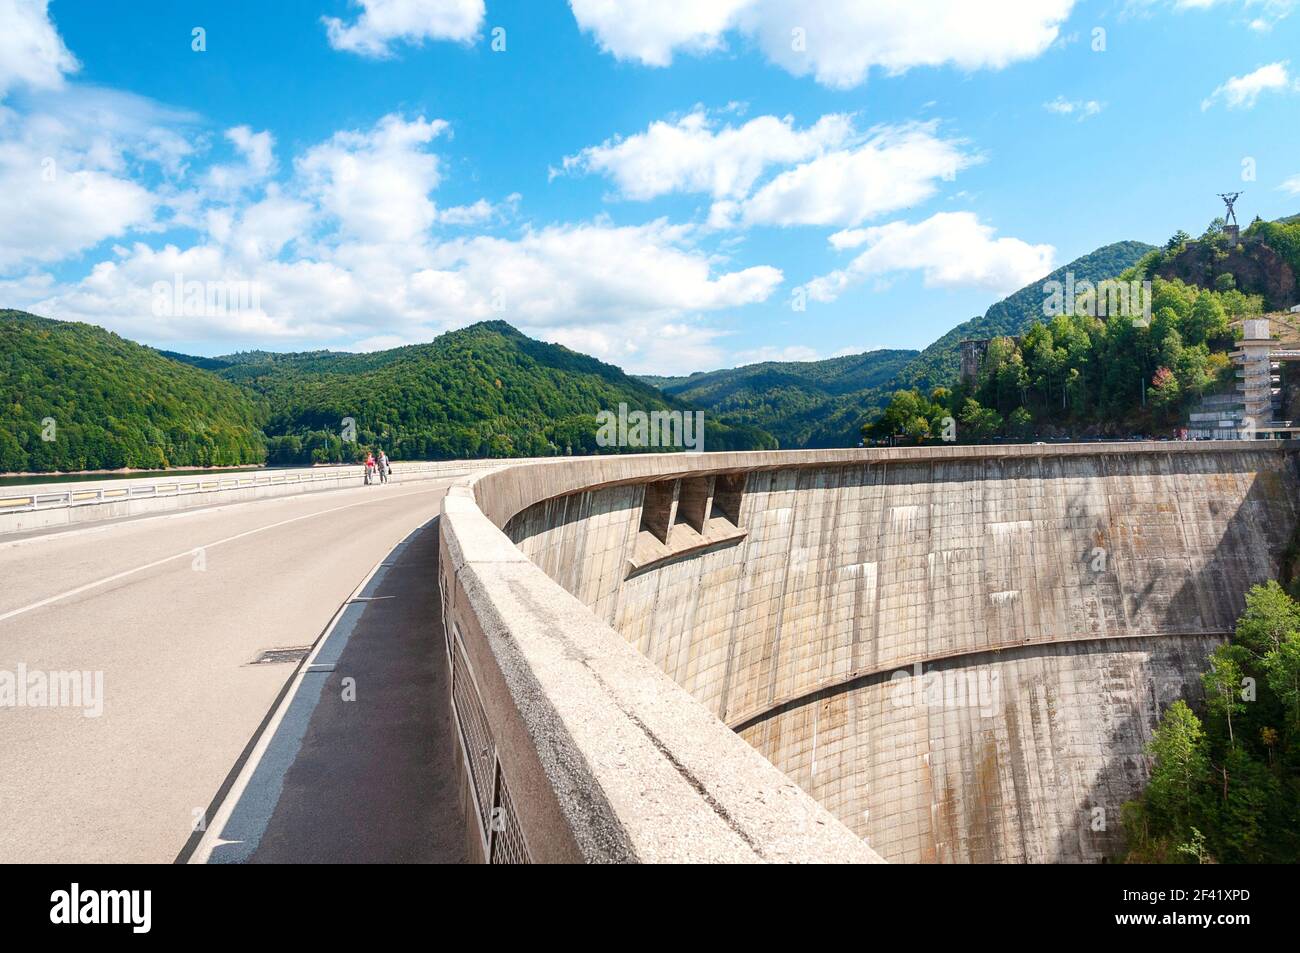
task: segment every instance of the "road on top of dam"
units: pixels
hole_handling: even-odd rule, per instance
[[[272,713],[292,700],[302,716],[289,760],[278,766],[272,798],[252,814],[257,837],[236,859],[250,861],[453,861],[464,859],[465,832],[451,770],[454,742],[445,705],[445,664],[436,579],[438,505],[451,481],[438,480],[345,489],[222,506],[20,538],[0,538],[0,800],[0,862],[171,862],[190,854],[237,778],[256,758],[255,740],[275,733]],[[331,642],[347,622],[335,667],[305,708],[295,690],[301,660],[328,628]],[[56,673],[74,673],[84,690],[78,706],[52,706]],[[264,652],[291,649],[259,663]]]

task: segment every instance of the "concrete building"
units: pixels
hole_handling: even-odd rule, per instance
[[[1262,437],[1288,438],[1299,430],[1291,420],[1278,418],[1282,403],[1281,366],[1283,362],[1300,360],[1300,350],[1273,336],[1270,318],[1264,317],[1242,321],[1242,334],[1230,356],[1236,368],[1235,394],[1210,395],[1202,399],[1189,416],[1188,436],[1193,439],[1256,439]]]
[[[453,674],[453,709],[464,747],[465,805],[478,819],[484,859],[875,859],[909,862],[1098,861],[1121,851],[1119,813],[1149,772],[1144,749],[1162,709],[1178,697],[1196,699],[1207,653],[1230,634],[1248,586],[1272,578],[1298,523],[1297,453],[1279,441],[1219,443],[973,447],[603,457],[511,466],[468,480],[443,503],[440,575]],[[762,764],[734,750],[725,729],[747,742]]]

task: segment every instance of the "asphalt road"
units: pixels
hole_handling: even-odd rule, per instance
[[[294,674],[296,660],[253,664],[264,650],[311,646],[370,570],[414,531],[433,520],[447,483],[430,481],[342,490],[233,505],[0,543],[0,693],[5,673],[39,675],[54,672],[87,673],[80,707],[42,705],[30,688],[21,706],[0,699],[0,862],[173,862]],[[436,648],[436,599],[423,598],[411,571],[427,571],[430,532],[411,537],[422,540],[423,569],[408,565],[406,584],[383,611],[402,614],[372,628],[402,643],[387,650],[388,673],[399,672],[401,660],[422,656],[421,634]],[[393,686],[386,710],[372,707],[362,731],[381,732],[385,720],[404,719],[407,737],[417,728],[410,721],[431,717],[424,707],[413,717],[404,702],[421,695],[436,673],[425,667],[422,682]],[[319,759],[328,752],[315,742],[305,749]],[[271,843],[285,850],[280,824]],[[102,713],[94,687],[102,672]]]

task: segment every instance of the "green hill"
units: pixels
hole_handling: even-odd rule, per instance
[[[319,351],[296,354],[246,353],[226,356],[220,376],[258,394],[272,408],[266,426],[271,463],[342,460],[361,446],[383,445],[396,459],[543,455],[566,452],[602,452],[596,441],[596,413],[626,403],[631,410],[689,410],[689,405],[623,373],[620,369],[563,347],[530,339],[505,322],[485,322],[439,336],[433,342],[364,354]],[[776,444],[770,436],[750,426],[725,426],[706,418],[705,450],[770,448]],[[355,421],[358,445],[345,446],[339,435],[346,417]]]
[[[1034,321],[1043,319],[1044,284],[1051,280],[1063,281],[1066,272],[1073,272],[1076,282],[1086,280],[1093,282],[1113,278],[1134,265],[1146,254],[1154,250],[1154,246],[1137,241],[1124,241],[1104,246],[1065,265],[990,307],[986,313],[956,326],[930,345],[898,376],[897,386],[927,390],[935,386],[946,386],[955,382],[959,371],[959,345],[962,340],[990,338],[1000,336],[1017,336],[1024,333]]]
[[[918,352],[907,350],[881,350],[811,362],[767,362],[692,375],[686,378],[660,378],[664,392],[718,415],[726,423],[760,428],[776,437],[782,448],[837,446],[854,445],[866,407],[878,404],[882,389]]]
[[[1180,231],[1144,263],[1148,275],[1180,280],[1206,289],[1239,291],[1245,294],[1261,296],[1269,310],[1286,310],[1300,300],[1300,223],[1285,219],[1273,222],[1256,219],[1234,239],[1224,231],[1222,219],[1216,219],[1198,240]]]
[[[16,311],[0,311],[0,472],[238,465],[261,462],[265,453],[259,424],[266,410],[259,398],[206,372],[92,325],[51,320]]]
[[[642,377],[665,392],[717,413],[723,421],[759,427],[775,436],[783,449],[856,446],[863,424],[877,415],[897,389],[915,387],[926,391],[935,386],[954,384],[958,375],[960,340],[1022,334],[1042,315],[1044,283],[1073,271],[1076,281],[1115,278],[1155,248],[1142,242],[1127,241],[1107,245],[1075,260],[991,306],[985,314],[958,325],[920,352],[899,350],[873,352],[815,362],[771,362],[680,377]]]

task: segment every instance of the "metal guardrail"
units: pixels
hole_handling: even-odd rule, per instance
[[[65,490],[42,489],[29,492],[10,494],[0,487],[0,514],[91,505],[140,499],[163,498],[265,486],[302,484],[352,478],[362,481],[365,469],[360,465],[353,467],[334,467],[286,472],[265,471],[245,476],[207,477],[146,483],[123,479],[120,486],[81,487],[73,486]],[[405,474],[435,471],[460,474],[474,467],[500,465],[502,460],[416,463],[395,467],[393,472],[399,479]]]

